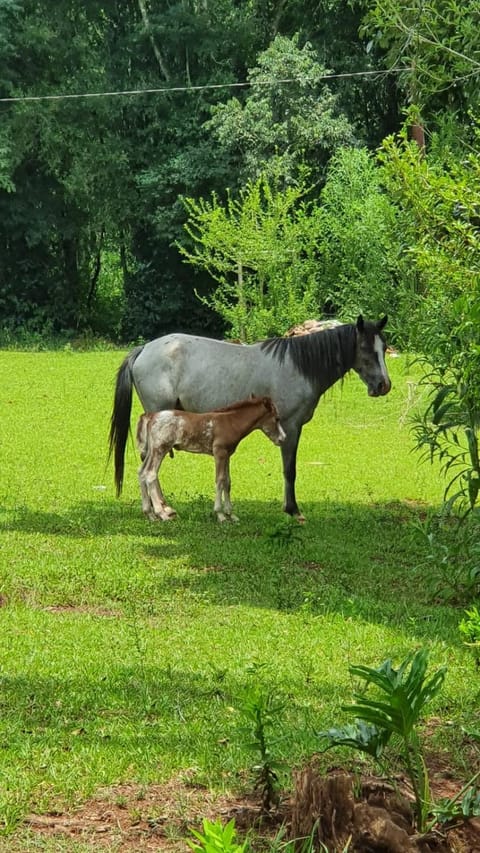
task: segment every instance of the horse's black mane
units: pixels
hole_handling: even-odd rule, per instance
[[[355,358],[357,334],[355,324],[343,324],[333,328],[298,336],[286,337],[276,337],[262,342],[261,348],[283,363],[287,354],[291,357],[294,365],[301,375],[311,381],[313,385],[326,383],[327,387],[338,379],[344,376],[346,372],[352,368]]]

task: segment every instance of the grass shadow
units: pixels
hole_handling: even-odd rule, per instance
[[[162,581],[164,592],[180,588],[218,605],[243,605],[316,615],[339,612],[345,619],[358,618],[371,622],[406,627],[416,634],[427,636],[434,631],[446,638],[457,631],[458,611],[438,597],[443,578],[441,567],[428,563],[425,539],[417,529],[424,520],[425,508],[404,502],[372,505],[313,503],[304,505],[308,523],[299,525],[272,508],[267,513],[265,507],[253,501],[239,501],[238,509],[243,521],[238,525],[211,525],[206,537],[204,524],[195,532],[196,521],[179,522],[174,538],[183,550],[190,553],[190,567],[187,572],[175,573]],[[161,544],[152,539],[140,546],[152,562],[161,557]]]
[[[219,524],[213,516],[211,499],[202,496],[187,500],[178,495],[173,502],[179,514],[175,521],[152,523],[141,514],[140,504],[103,498],[75,503],[67,512],[61,513],[18,507],[0,523],[2,530],[57,540],[58,562],[74,559],[79,565],[71,579],[69,595],[75,598],[82,583],[91,585],[99,601],[106,591],[117,600],[135,594],[140,604],[155,610],[155,600],[163,604],[170,595],[186,594],[217,605],[244,605],[288,612],[305,611],[315,616],[335,612],[345,617],[410,627],[413,633],[425,635],[434,630],[446,637],[458,621],[458,610],[442,605],[435,593],[442,581],[441,567],[427,564],[426,542],[417,531],[425,516],[425,506],[400,501],[382,504],[351,504],[321,501],[304,504],[307,524],[301,525],[284,515],[277,501],[238,500],[234,506],[241,522]],[[108,567],[102,540],[115,542],[119,565],[125,565],[126,554],[132,569],[109,576],[116,566]],[[51,583],[61,590],[62,568],[57,570],[49,552]],[[78,540],[84,540],[85,561],[78,563]],[[90,571],[90,564],[101,563],[101,570]]]

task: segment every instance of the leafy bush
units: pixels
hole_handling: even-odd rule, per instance
[[[479,430],[480,422],[480,269],[479,232],[480,160],[474,152],[466,151],[461,159],[447,148],[437,145],[431,157],[423,155],[418,146],[402,137],[399,141],[390,138],[385,141],[381,155],[387,188],[401,209],[402,228],[410,259],[417,272],[421,299],[412,304],[409,327],[411,347],[417,352],[425,367],[425,382],[431,390],[428,406],[416,422],[415,433],[418,447],[441,461],[447,479],[446,500],[459,505],[463,512],[472,511],[480,494]]]
[[[425,541],[427,548],[427,555],[422,567],[424,571],[425,583],[429,585],[427,570],[431,569],[435,582],[431,589],[431,596],[456,603],[469,601],[480,594],[480,517],[477,511],[460,520],[449,512],[433,515],[424,522],[416,525]]]

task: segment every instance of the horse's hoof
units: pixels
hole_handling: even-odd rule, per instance
[[[227,522],[227,516],[222,513],[218,512],[220,513],[217,513],[217,519],[219,523],[224,523],[226,520]]]
[[[229,520],[234,523],[238,523],[239,522],[239,518],[236,515],[232,514],[230,515],[229,516]]]
[[[177,513],[175,509],[171,507],[165,507],[165,520],[169,520],[177,518]]]

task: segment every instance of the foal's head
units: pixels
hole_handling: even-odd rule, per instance
[[[387,322],[387,315],[377,322],[365,321],[361,315],[357,319],[356,329],[357,337],[355,360],[353,367],[368,388],[368,394],[373,397],[386,395],[392,388],[385,361],[386,343],[382,331]]]
[[[286,434],[280,422],[278,411],[276,406],[270,397],[266,396],[258,399],[265,411],[259,423],[259,427],[272,442],[278,446],[282,444],[286,438]]]

